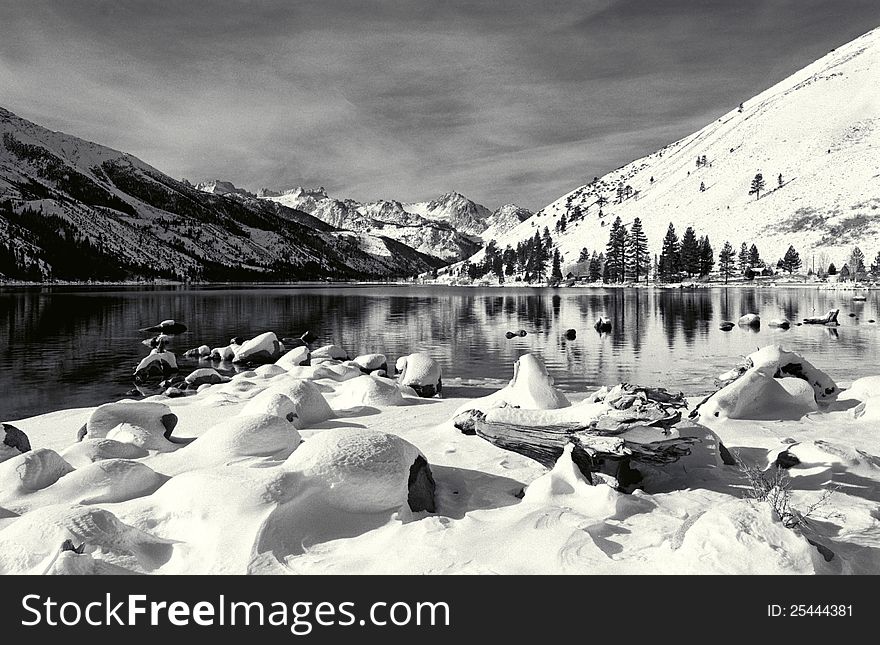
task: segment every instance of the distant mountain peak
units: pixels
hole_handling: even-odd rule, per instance
[[[236,194],[255,198],[254,194],[246,190],[238,188],[231,182],[217,179],[200,182],[195,185],[196,190],[217,195]]]

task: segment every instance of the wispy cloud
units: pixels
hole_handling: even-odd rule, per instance
[[[198,179],[220,176],[247,187],[321,184],[340,196],[418,200],[453,188],[493,207],[510,200],[536,209],[587,179],[627,162],[681,136],[842,43],[880,24],[880,5],[873,0],[705,0],[608,0],[554,2],[466,1],[162,2],[115,1],[0,2],[0,104],[34,121],[134,153],[172,175]]]

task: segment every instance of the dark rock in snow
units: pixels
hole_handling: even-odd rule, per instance
[[[775,461],[775,465],[780,468],[788,469],[801,463],[798,458],[787,450],[779,453]]]
[[[2,428],[4,432],[3,444],[16,449],[20,452],[23,453],[30,451],[31,447],[27,435],[19,429],[9,424],[3,423]]]
[[[436,486],[429,464],[425,458],[419,455],[410,469],[408,480],[408,504],[411,510],[415,512],[421,511],[436,512],[435,492]]]

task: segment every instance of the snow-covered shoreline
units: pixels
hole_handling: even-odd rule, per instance
[[[761,376],[761,365],[801,359],[768,348],[728,393],[704,405],[699,421],[707,429],[688,454],[664,469],[648,469],[644,488],[626,494],[595,478],[592,486],[565,451],[552,469],[458,429],[456,421],[464,409],[496,410],[487,419],[588,419],[609,408],[601,393],[561,393],[538,361],[522,364],[509,385],[497,380],[463,380],[443,374],[442,398],[420,398],[412,388],[385,377],[364,374],[350,362],[321,356],[311,367],[281,362],[242,372],[226,382],[201,387],[198,394],[174,398],[155,396],[139,402],[57,411],[11,423],[28,436],[32,450],[20,454],[9,446],[0,463],[0,572],[9,573],[766,573],[880,573],[876,504],[880,497],[880,439],[872,429],[880,377],[861,379],[845,392],[826,384],[813,396],[805,381],[781,374]],[[795,466],[786,469],[795,508],[821,505],[804,529],[787,528],[766,503],[744,499],[749,489],[741,468],[720,461],[719,442],[740,459],[765,472],[774,472],[781,453]],[[419,494],[427,506],[413,511],[413,475],[421,457],[428,465]],[[414,384],[440,377],[419,366],[407,379]],[[64,540],[83,546],[83,553],[58,550]]]

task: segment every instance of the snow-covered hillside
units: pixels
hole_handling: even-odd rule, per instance
[[[0,107],[0,276],[38,280],[49,278],[79,279],[188,278],[215,280],[236,279],[407,276],[439,266],[438,260],[382,235],[346,236],[309,214],[252,196],[227,182],[212,181],[196,187],[185,181],[177,181],[133,156],[63,133],[50,131]]]
[[[657,253],[670,221],[680,236],[687,226],[693,226],[698,236],[707,234],[717,253],[726,239],[736,248],[743,242],[756,244],[764,260],[775,262],[791,244],[799,251],[806,267],[814,257],[818,268],[820,257],[842,262],[856,243],[870,260],[880,248],[880,53],[880,30],[874,30],[839,48],[757,96],[732,109],[696,133],[576,189],[540,210],[536,215],[498,239],[498,246],[513,245],[547,226],[563,256],[563,265],[574,264],[582,248],[604,251],[611,222],[618,216],[627,227],[635,217],[641,217],[652,254]],[[755,174],[761,173],[767,185],[759,199],[748,191]],[[564,233],[555,234],[555,227],[564,214],[568,223]],[[628,195],[618,200],[618,187],[622,186]]]

